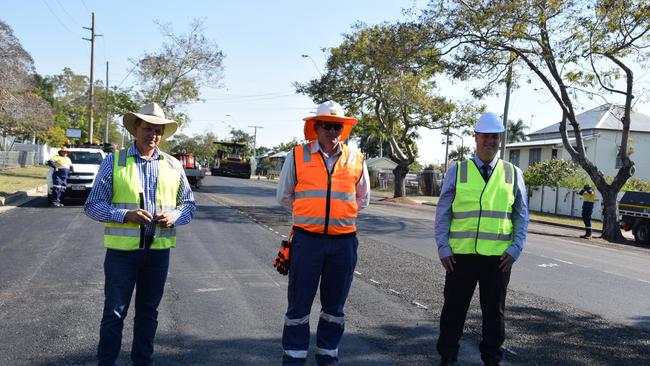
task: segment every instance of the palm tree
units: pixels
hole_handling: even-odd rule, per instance
[[[528,128],[524,123],[523,119],[520,119],[513,123],[510,119],[508,122],[507,142],[510,143],[525,141],[527,137],[524,131]]]

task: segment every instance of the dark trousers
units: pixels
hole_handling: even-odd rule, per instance
[[[152,357],[154,348],[153,344],[157,326],[158,307],[162,297],[169,267],[170,250],[146,250],[124,251],[108,249],[106,255],[104,263],[105,283],[105,298],[103,314],[100,329],[100,337],[98,347],[98,366],[115,366],[121,348],[122,334],[123,327],[134,288],[136,292],[133,342],[131,352],[132,365],[153,365]]]
[[[296,231],[292,241],[288,290],[288,309],[285,315],[285,325],[283,329],[282,343],[284,351],[283,365],[303,365],[306,359],[310,335],[309,316],[314,298],[320,282],[320,301],[322,306],[317,331],[317,342],[316,359],[318,366],[338,363],[338,346],[344,331],[344,307],[353,278],[357,260],[357,252],[358,242],[356,236],[349,236],[345,238],[315,238]]]
[[[591,235],[592,231],[592,225],[591,218],[593,210],[594,204],[591,202],[583,202],[582,211],[582,216],[586,231],[586,235]]]
[[[500,362],[502,355],[501,347],[505,339],[505,320],[504,315],[506,294],[510,276],[510,272],[503,272],[498,268],[500,261],[500,256],[462,255],[455,255],[454,272],[447,272],[444,290],[444,302],[440,322],[440,333],[437,343],[437,350],[440,355],[451,360],[456,360],[459,348],[459,341],[462,334],[467,312],[477,283],[479,284],[481,311],[482,309],[482,340],[479,346],[483,362]]]

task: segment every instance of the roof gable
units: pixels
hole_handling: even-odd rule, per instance
[[[611,104],[605,104],[576,115],[576,119],[580,126],[581,130],[623,130],[622,122],[620,121],[623,115],[623,107]],[[631,111],[631,117],[630,131],[637,132],[650,132],[650,116],[637,112]],[[533,132],[527,136],[532,140],[542,137],[539,135],[545,135],[559,133],[560,121],[554,124]],[[567,131],[571,132],[574,128],[567,122]]]

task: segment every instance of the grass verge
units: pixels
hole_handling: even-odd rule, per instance
[[[0,196],[7,196],[16,192],[42,185],[46,183],[46,176],[48,169],[44,164],[43,166],[31,166],[23,168],[12,168],[0,170]]]

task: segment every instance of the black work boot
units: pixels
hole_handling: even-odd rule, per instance
[[[439,365],[442,366],[452,365],[456,364],[455,360],[452,359],[447,357],[442,356]]]
[[[582,238],[589,239],[592,237],[592,230],[590,229],[586,229],[586,231],[585,235],[581,235],[580,237]]]

